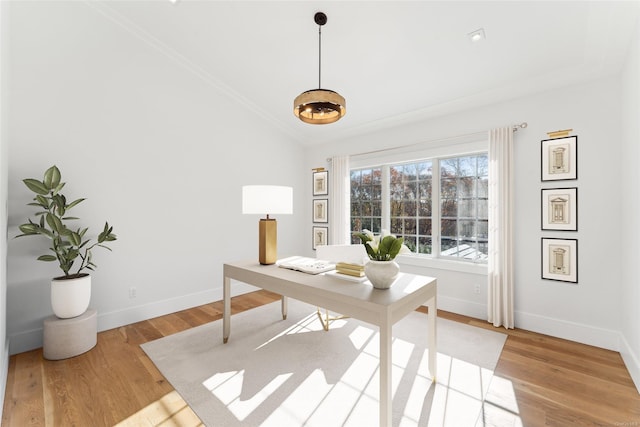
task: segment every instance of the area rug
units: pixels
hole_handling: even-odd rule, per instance
[[[329,331],[324,331],[316,314],[316,307],[290,299],[287,320],[281,320],[279,301],[231,316],[231,334],[227,344],[222,344],[222,321],[217,321],[144,344],[142,348],[162,373],[205,424],[210,427],[261,426],[291,427],[300,426],[330,427],[335,426],[374,427],[379,425],[378,384],[379,342],[378,328],[352,318],[333,321]],[[507,335],[439,318],[437,322],[437,373],[435,384],[428,373],[427,314],[413,312],[394,326],[392,347],[393,426],[440,426],[471,427],[481,424],[484,398]]]

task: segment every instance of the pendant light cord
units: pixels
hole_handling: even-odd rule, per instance
[[[319,78],[318,89],[322,88],[321,87],[321,30],[322,26],[320,24],[319,26]]]

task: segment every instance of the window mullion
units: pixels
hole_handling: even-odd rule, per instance
[[[432,216],[432,255],[435,259],[440,256],[440,245],[441,227],[440,208],[441,204],[440,177],[440,164],[439,159],[435,158],[432,162],[432,192],[431,196],[432,204],[431,208]]]
[[[381,229],[387,230],[391,231],[390,224],[390,169],[389,165],[382,165],[381,188],[381,193],[382,197],[381,204]]]

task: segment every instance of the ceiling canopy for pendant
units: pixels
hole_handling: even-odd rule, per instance
[[[294,114],[301,120],[306,123],[313,124],[325,124],[334,123],[346,114],[346,101],[341,95],[334,91],[326,89],[321,89],[321,27],[326,24],[327,18],[325,14],[321,12],[317,12],[314,17],[314,21],[319,27],[319,80],[318,89],[314,89],[306,91],[297,96],[294,101]]]

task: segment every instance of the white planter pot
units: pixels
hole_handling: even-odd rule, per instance
[[[364,269],[366,277],[367,277],[375,289],[388,289],[397,278],[399,271],[399,265],[394,261],[379,261],[369,260],[365,265]]]
[[[76,317],[84,313],[89,306],[91,295],[91,276],[88,274],[77,278],[67,279],[56,278],[51,281],[51,302],[54,314],[59,318],[71,318]]]

